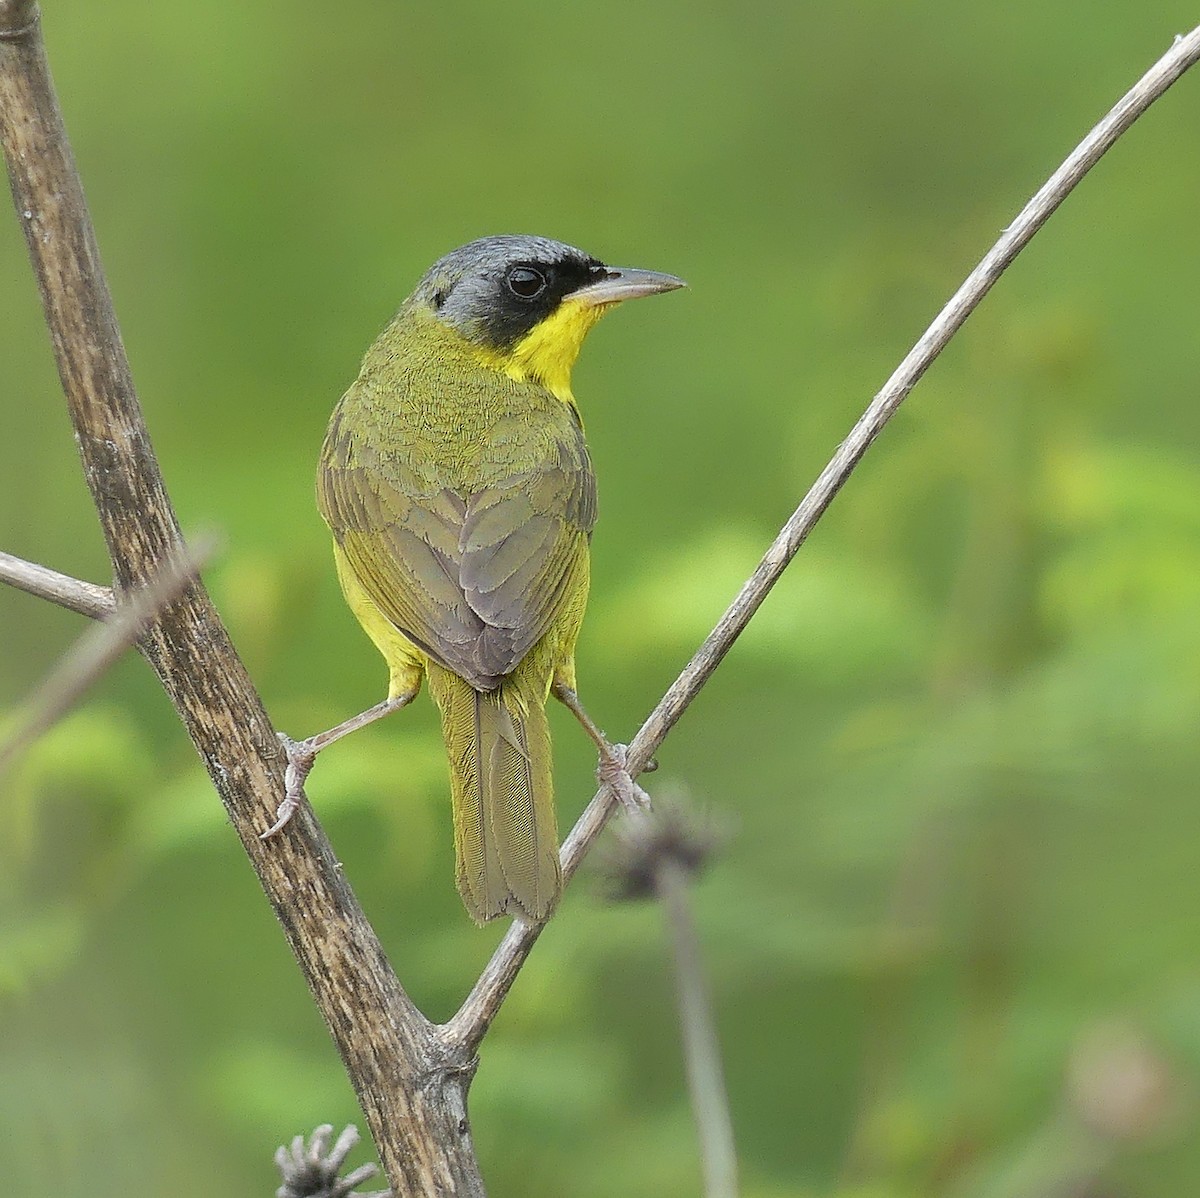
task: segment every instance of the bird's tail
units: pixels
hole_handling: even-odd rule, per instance
[[[550,914],[562,889],[551,771],[552,759],[544,689],[520,667],[495,690],[482,693],[451,672],[430,661],[428,671],[431,692],[440,710],[450,769],[457,866],[457,885],[469,913],[479,924],[506,913],[540,922]]]

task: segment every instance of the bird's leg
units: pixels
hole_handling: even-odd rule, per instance
[[[627,764],[627,745],[610,743],[601,729],[596,725],[582,705],[576,692],[566,685],[556,682],[551,689],[554,696],[568,708],[597,747],[599,754],[597,777],[603,783],[609,785],[620,802],[627,810],[641,814],[651,805],[646,791],[638,785],[629,772]]]
[[[264,841],[278,833],[290,820],[304,798],[304,784],[320,752],[345,736],[362,728],[407,705],[416,695],[416,690],[396,697],[391,697],[325,731],[297,742],[281,732],[278,736],[287,756],[285,775],[285,795],[276,812],[276,819],[272,826],[259,835]]]

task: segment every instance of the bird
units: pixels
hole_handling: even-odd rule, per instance
[[[316,754],[343,736],[412,702],[425,679],[439,712],[449,765],[458,889],[469,915],[480,925],[503,914],[540,924],[553,912],[562,888],[546,703],[552,694],[570,708],[604,755],[613,751],[578,699],[574,657],[588,595],[590,544],[597,511],[595,477],[570,377],[584,338],[603,314],[624,301],[684,287],[674,274],[611,266],[565,242],[529,235],[497,235],[473,240],[435,261],[366,354],[357,378],[336,406],[320,453],[316,504],[333,537],[336,571],[348,606],[388,665],[387,699],[324,733],[299,742],[288,740],[288,790],[272,835],[296,806]]]

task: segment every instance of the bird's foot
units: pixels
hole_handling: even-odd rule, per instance
[[[651,804],[649,795],[634,779],[628,769],[628,746],[621,744],[609,744],[601,752],[596,774],[601,783],[609,786],[623,807],[628,811],[642,814],[648,810]]]
[[[325,731],[298,742],[281,733],[277,734],[287,756],[284,798],[277,808],[275,823],[259,836],[264,840],[271,838],[284,828],[305,800],[304,784],[319,753],[343,737],[405,706],[417,693],[413,691],[389,698],[359,714]]]
[[[277,737],[286,754],[287,762],[285,769],[285,792],[283,801],[277,806],[275,822],[259,836],[263,841],[272,838],[285,827],[305,800],[304,784],[315,762],[317,754],[324,745],[320,743],[321,737],[315,736],[297,742],[285,734],[278,732]]]

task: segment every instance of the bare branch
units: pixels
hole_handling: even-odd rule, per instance
[[[644,766],[731,647],[868,448],[914,386],[1010,264],[1105,152],[1200,56],[1200,26],[1174,44],[1089,133],[1021,211],[956,292],[880,390],[767,551],[759,565],[711,633],[630,744],[629,769],[636,773]]]
[[[781,531],[716,626],[646,720],[629,747],[627,762],[630,775],[637,776],[713,673],[881,430],[928,368],[1009,265],[1103,154],[1200,56],[1200,27],[1174,41],[1173,45],[1087,135],[1008,226],[879,391]],[[540,930],[517,922],[511,927],[459,1012],[441,1030],[448,1043],[476,1046],[496,1014]],[[561,848],[564,878],[570,878],[615,807],[612,791],[603,786],[585,810]]]
[[[656,887],[667,917],[675,966],[685,1064],[700,1144],[706,1198],[736,1198],[738,1191],[736,1153],[716,1027],[689,894],[689,874],[679,863],[663,859],[656,868]]]
[[[139,642],[197,748],[278,918],[347,1067],[396,1195],[483,1195],[466,1117],[465,1095],[474,1064],[469,1056],[450,1053],[403,990],[345,879],[318,822],[307,807],[268,845],[257,837],[283,797],[283,760],[273,727],[201,583],[197,582],[151,620]],[[129,591],[147,583],[180,548],[180,535],[138,403],[80,183],[46,64],[36,5],[28,0],[0,0],[0,133],[18,217],[23,227],[89,489],[96,506],[119,588]]]
[[[46,599],[70,610],[95,619],[105,619],[115,609],[112,589],[83,581],[0,551],[0,581],[35,596]]]
[[[111,616],[86,632],[66,654],[24,705],[26,712],[24,719],[6,741],[0,743],[0,772],[72,707],[86,691],[142,634],[150,621],[176,600],[216,551],[217,538],[210,536],[200,539],[190,554],[185,550],[168,561],[154,580],[118,603]]]
[[[627,817],[618,822],[602,867],[608,879],[607,891],[616,902],[657,897],[664,909],[675,976],[686,1072],[700,1148],[705,1198],[738,1198],[738,1169],[734,1136],[709,983],[705,973],[691,900],[691,886],[725,837],[710,815],[697,809],[682,791],[661,797],[655,810],[627,809]]]

